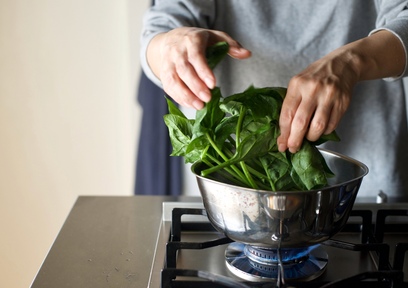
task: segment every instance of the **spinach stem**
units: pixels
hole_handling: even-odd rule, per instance
[[[248,170],[247,166],[244,161],[241,161],[240,163],[242,170],[243,170],[246,177],[252,188],[257,189],[258,189],[258,187],[252,177]]]
[[[268,178],[267,175],[263,174],[249,165],[246,165],[249,173],[250,173],[256,177],[262,179]]]
[[[227,167],[227,168],[223,169],[226,171],[219,171],[220,174],[227,179],[233,183],[239,186],[247,185],[245,184],[247,183],[243,183],[240,178],[236,175],[234,171]],[[209,167],[214,167],[213,163],[210,162],[212,161],[214,162],[218,164],[221,163],[218,159],[209,154],[206,155],[211,161],[207,161],[205,158],[201,161]],[[216,178],[212,177],[211,176],[212,179],[217,180]]]
[[[227,167],[224,169],[235,178],[241,180],[239,176],[231,169]],[[205,155],[209,158],[210,158],[210,160],[214,162],[218,165],[219,165],[223,162],[221,162],[216,158],[213,156],[209,154]],[[212,165],[207,165],[210,167],[216,167],[215,165],[211,164]],[[243,182],[241,181],[240,181],[241,183]]]
[[[211,145],[214,149],[221,157],[224,161],[228,161],[229,160],[225,154],[221,151],[213,140],[211,136],[210,136],[208,132],[205,134],[207,138]]]
[[[206,136],[214,150],[220,155],[225,162],[221,163],[221,164],[211,168],[202,171],[201,173],[204,177],[205,176],[227,166],[230,166],[233,171],[239,176],[240,180],[248,185],[250,185],[244,174],[234,165],[233,164],[218,147],[211,137],[207,131]]]
[[[274,183],[271,178],[272,177],[267,177],[270,185],[271,191],[276,191],[276,187]],[[265,166],[264,169],[267,176],[268,174],[268,172]]]
[[[240,110],[240,114],[238,120],[236,130],[236,151],[239,151],[239,146],[241,142],[240,135],[242,128],[242,127],[246,112],[246,108],[245,106],[241,106]],[[240,161],[240,165],[244,173],[247,180],[250,184],[252,188],[257,189],[258,187],[252,177],[247,168],[247,166],[244,161]]]
[[[243,121],[245,117],[246,109],[244,106],[241,106],[240,113],[237,124],[236,131],[236,149],[238,152],[238,147],[241,141],[240,138],[240,133],[242,129],[242,127]]]
[[[243,163],[245,163],[246,169],[247,169],[249,173],[258,178],[261,180],[267,179],[268,178],[267,174],[264,174],[257,169],[249,165],[243,161]],[[231,158],[235,154],[229,150],[225,148],[224,148],[223,152],[225,153],[227,157]],[[262,165],[261,164],[257,164],[260,166],[259,169],[263,169]],[[263,187],[269,189],[268,185]],[[254,158],[255,162],[255,163],[259,162],[259,158],[257,162],[256,161]],[[231,143],[231,140],[235,142],[231,137],[230,141]],[[260,184],[259,182],[258,184]]]

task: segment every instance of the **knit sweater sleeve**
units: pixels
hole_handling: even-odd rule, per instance
[[[408,8],[408,1],[394,0],[384,0],[382,1],[377,1],[378,15],[376,25],[376,29],[370,32],[370,35],[380,30],[386,30],[394,34],[401,42],[403,46],[405,53],[405,67],[403,73],[397,77],[389,78],[384,79],[390,81],[399,79],[408,75]]]
[[[215,18],[215,0],[181,0],[177,1],[173,0],[156,0],[154,5],[145,13],[143,20],[143,26],[141,36],[141,46],[140,55],[142,68],[149,79],[153,81],[156,85],[161,86],[160,80],[154,75],[147,62],[146,52],[149,42],[158,34],[166,32],[178,27],[193,27],[210,28]]]

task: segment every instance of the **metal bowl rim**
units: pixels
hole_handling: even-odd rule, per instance
[[[318,189],[309,190],[305,191],[276,191],[257,189],[249,188],[235,185],[218,181],[204,177],[195,173],[195,167],[203,163],[201,161],[195,162],[191,167],[191,171],[196,177],[212,183],[221,184],[225,186],[233,188],[238,187],[242,191],[246,191],[256,193],[262,192],[272,194],[295,194],[300,192],[303,193],[315,193],[320,191],[329,190],[337,187],[346,185],[351,182],[361,179],[367,175],[369,171],[368,167],[363,163],[355,159],[337,152],[332,151],[324,148],[317,148],[322,152],[332,155],[352,163],[356,165],[362,169],[363,173],[359,176],[349,180],[333,185],[328,186]]]

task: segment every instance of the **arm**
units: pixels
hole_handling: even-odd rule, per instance
[[[355,84],[360,81],[399,76],[404,72],[406,57],[404,48],[400,40],[392,33],[386,30],[381,30],[369,36],[341,47],[313,63],[300,73],[290,80],[286,97],[281,111],[280,122],[281,135],[278,139],[279,151],[288,150],[293,153],[299,149],[304,137],[314,142],[323,134],[328,134],[336,128],[341,118],[347,109],[351,100],[351,93]]]
[[[215,85],[215,77],[213,73],[206,63],[205,52],[206,48],[211,45],[221,41],[226,41],[230,44],[229,56],[239,59],[247,58],[252,54],[246,49],[242,48],[240,44],[224,32],[212,30],[190,27],[183,27],[174,29],[168,32],[159,34],[152,39],[147,48],[147,61],[155,76],[159,78],[166,93],[172,97],[175,101],[184,106],[200,109],[204,107],[204,102],[209,102],[211,95],[210,91]]]

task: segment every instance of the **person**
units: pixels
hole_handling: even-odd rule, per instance
[[[392,197],[407,194],[408,174],[405,165],[408,160],[407,102],[403,78],[407,75],[408,19],[408,1],[396,0],[357,1],[351,0],[316,1],[306,0],[285,1],[193,0],[159,0],[145,13],[141,41],[141,57],[142,67],[148,77],[182,106],[200,109],[211,99],[210,89],[219,85],[224,97],[242,91],[251,85],[256,87],[277,86],[287,87],[287,92],[281,112],[279,125],[281,133],[278,139],[279,150],[296,153],[305,137],[312,141],[335,130],[341,138],[340,142],[325,143],[326,148],[354,158],[366,164],[370,169],[361,186],[359,196],[374,196],[381,191]],[[226,41],[230,45],[228,57],[212,71],[205,63],[205,48],[219,41]]]

